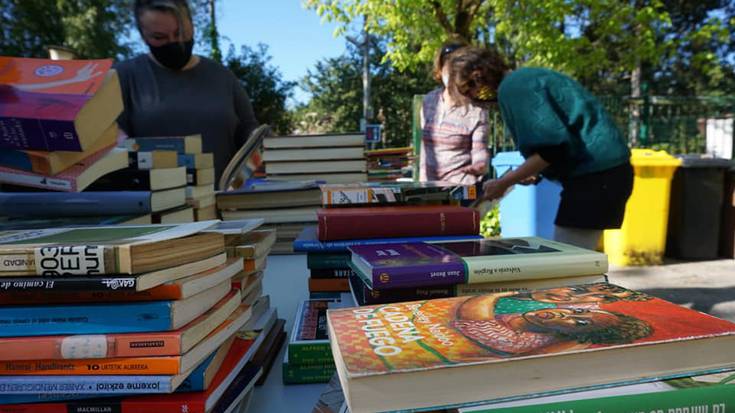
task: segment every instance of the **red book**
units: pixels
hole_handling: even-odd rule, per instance
[[[380,207],[336,208],[321,209],[317,210],[318,223],[318,240],[324,241],[377,238],[457,235],[475,235],[479,233],[479,212],[471,208],[455,206],[409,206]]]

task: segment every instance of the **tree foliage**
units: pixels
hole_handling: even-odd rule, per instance
[[[48,57],[47,46],[64,46],[70,48],[81,58],[128,57],[133,49],[127,42],[128,35],[133,25],[133,18],[129,2],[125,0],[0,0],[0,55],[35,57]]]
[[[284,81],[279,70],[270,63],[271,59],[266,45],[260,44],[255,48],[242,46],[239,54],[236,54],[234,46],[230,47],[224,64],[235,74],[247,92],[252,102],[256,118],[261,124],[269,124],[276,133],[283,134],[290,132],[291,121],[286,105],[287,99],[292,96],[296,82]]]
[[[348,51],[340,57],[323,59],[301,80],[301,87],[311,95],[309,103],[296,109],[295,114],[295,126],[301,133],[330,132],[347,132],[359,130],[359,121],[362,116],[362,56],[359,50],[348,44]],[[390,62],[383,59],[385,52],[383,44],[375,44],[371,51],[371,102],[376,120],[383,125],[383,136],[384,144],[389,147],[404,146],[410,143],[411,131],[412,101],[413,95],[425,93],[437,86],[430,77],[428,65],[422,65],[403,71],[397,70]]]
[[[438,46],[448,38],[459,37],[500,50],[514,66],[529,65],[549,67],[568,73],[598,91],[628,92],[620,88],[634,69],[643,68],[648,81],[665,83],[664,89],[682,93],[685,85],[694,85],[698,92],[718,90],[732,73],[734,7],[731,0],[494,0],[306,0],[305,4],[325,19],[339,23],[338,34],[350,29],[353,22],[366,16],[369,31],[389,39],[386,58],[402,69],[429,62]]]

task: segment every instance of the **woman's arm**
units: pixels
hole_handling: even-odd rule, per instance
[[[471,160],[471,164],[464,168],[465,173],[479,177],[484,176],[488,170],[489,157],[488,146],[489,134],[488,115],[487,111],[482,110],[481,117],[479,122],[472,134]]]
[[[491,200],[499,198],[506,192],[509,187],[524,180],[537,175],[551,164],[546,161],[538,154],[534,154],[528,158],[518,168],[511,170],[498,179],[488,181],[483,186],[483,199],[487,200]]]

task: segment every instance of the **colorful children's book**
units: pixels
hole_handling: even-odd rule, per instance
[[[638,292],[605,283],[599,284],[418,301],[328,311],[328,324],[335,362],[350,410],[354,413],[480,404],[531,395],[538,396],[590,386],[606,386],[635,380],[641,382],[735,369],[735,324]]]
[[[583,413],[619,413],[642,412],[726,412],[735,406],[735,374],[731,372],[643,383],[639,383],[537,398],[532,397],[517,401],[497,403],[458,409],[458,413],[480,412],[485,413],[495,412],[512,413],[568,412]]]
[[[231,314],[228,319],[186,353],[175,356],[159,356],[137,357],[96,358],[56,360],[52,359],[16,360],[0,362],[0,376],[6,376],[29,375],[33,376],[48,375],[119,375],[123,374],[140,375],[174,375],[189,372],[205,360],[207,356],[213,352],[236,333],[250,319],[250,306],[242,305]]]
[[[0,337],[36,336],[78,334],[98,334],[167,331],[180,328],[205,312],[213,306],[230,291],[232,283],[228,280],[215,287],[183,300],[128,303],[15,306],[0,307]]]
[[[85,151],[97,141],[108,127],[113,124],[123,108],[120,86],[117,73],[111,69],[112,60],[50,60],[0,56],[0,148],[11,149],[31,149],[46,151]]]
[[[78,275],[135,274],[153,271],[197,261],[216,255],[224,251],[224,238],[222,234],[212,232],[200,233],[216,224],[215,220],[184,224],[131,226],[108,226],[7,231],[0,234],[0,276],[34,275],[55,276]]]
[[[145,333],[99,334],[86,334],[27,337],[12,337],[0,338],[0,361],[16,360],[50,359],[55,360],[101,358],[165,356],[174,356],[184,354],[226,320],[241,303],[241,295],[233,291],[229,293],[214,306],[199,317],[177,330]]]
[[[479,231],[479,215],[475,209],[456,206],[407,206],[393,207],[323,208],[317,211],[318,225],[318,240],[323,241],[332,241],[337,240],[395,237],[410,237],[464,235],[477,235]]]
[[[352,253],[351,263],[356,273],[364,278],[366,284],[373,289],[383,289],[440,285],[487,283],[492,282],[603,274],[608,270],[607,256],[602,253],[536,237],[525,237],[439,243],[387,244],[354,246],[349,248]]]
[[[322,206],[327,207],[350,205],[389,204],[422,204],[435,202],[468,201],[476,199],[477,195],[477,189],[475,185],[454,184],[443,182],[363,182],[352,184],[329,184],[320,186],[322,193]]]
[[[0,183],[58,191],[77,192],[84,190],[103,175],[127,167],[127,152],[119,148],[112,149],[102,149],[56,175],[51,176],[4,167],[0,167]]]
[[[356,239],[332,241],[319,241],[317,234],[317,226],[311,225],[307,225],[293,243],[293,248],[294,252],[322,253],[328,253],[347,252],[349,246],[395,243],[404,243],[427,242],[432,243],[437,242],[466,241],[484,238],[478,235],[438,236],[416,237],[376,238],[366,239]]]

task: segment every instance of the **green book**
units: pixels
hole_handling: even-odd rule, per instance
[[[349,264],[351,261],[351,254],[348,252],[342,252],[338,253],[307,253],[307,266],[310,270],[315,269],[349,268]]]
[[[282,367],[283,384],[297,384],[328,383],[336,371],[336,367],[332,361],[331,364],[302,364],[289,361],[289,351],[287,350],[284,356]]]
[[[493,412],[514,413],[544,413],[551,412],[584,413],[723,413],[735,410],[735,373],[724,373],[690,377],[654,382],[633,384],[565,394],[519,400],[458,409],[458,413],[489,413]]]
[[[303,300],[298,307],[288,345],[288,351],[291,363],[305,365],[334,365],[327,329],[327,309],[348,307],[354,304],[348,293],[336,298],[327,298]]]

